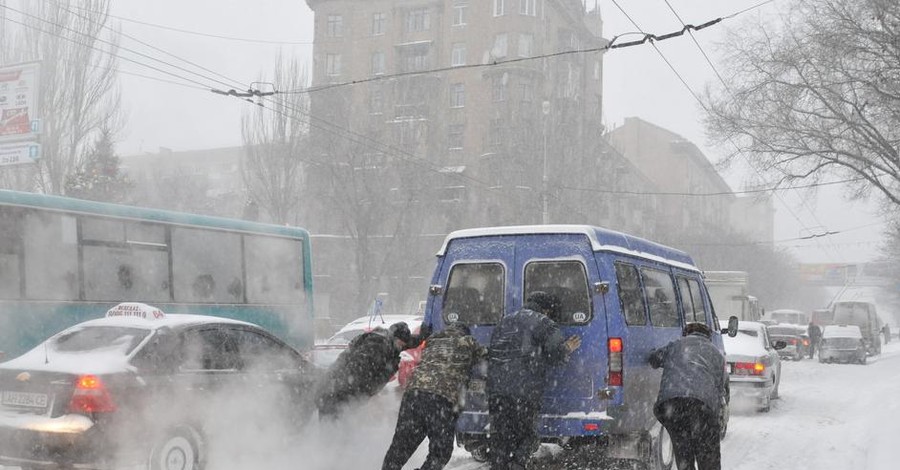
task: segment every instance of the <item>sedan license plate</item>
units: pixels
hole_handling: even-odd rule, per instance
[[[48,404],[48,395],[41,393],[15,392],[13,391],[2,391],[2,405],[7,406],[27,407],[36,408],[46,408]]]
[[[471,393],[481,394],[485,394],[485,381],[476,379],[470,381],[468,388]]]

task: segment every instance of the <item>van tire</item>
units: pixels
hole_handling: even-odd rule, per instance
[[[671,470],[675,468],[675,460],[674,447],[671,438],[665,428],[661,427],[659,434],[653,439],[651,461],[650,460],[649,470]]]

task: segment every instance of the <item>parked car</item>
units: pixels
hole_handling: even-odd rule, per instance
[[[856,362],[862,364],[866,364],[867,356],[867,348],[862,334],[858,326],[854,325],[827,325],[824,330],[822,339],[819,346],[819,362],[825,363],[838,362]]]
[[[216,445],[214,436],[224,428],[222,422],[241,422],[242,429],[228,431],[227,439],[247,429],[296,430],[312,414],[312,392],[317,371],[296,350],[255,324],[228,319],[196,315],[169,315],[145,304],[125,303],[110,309],[104,318],[83,322],[54,335],[24,355],[0,364],[0,465],[34,468],[120,468],[137,464],[152,470],[164,468],[202,469],[211,451],[227,450],[227,444]],[[239,403],[256,403],[250,408]]]
[[[729,377],[730,391],[732,399],[744,397],[754,401],[758,410],[766,412],[770,410],[772,399],[778,398],[781,375],[781,359],[777,351],[787,346],[783,340],[770,341],[766,326],[758,322],[742,322],[738,323],[738,334],[734,337],[723,335]]]
[[[423,319],[422,315],[377,315],[357,318],[343,327],[324,343],[315,345],[311,358],[314,364],[321,369],[327,369],[335,362],[340,354],[346,350],[352,340],[363,333],[371,331],[377,327],[387,328],[396,323],[405,322],[414,335],[419,333]],[[404,388],[410,377],[420,357],[423,346],[401,352],[401,360],[398,372],[391,380],[391,384]]]
[[[797,361],[801,360],[809,355],[810,345],[810,340],[807,331],[807,327],[799,325],[781,324],[767,326],[770,341],[775,341],[782,340],[786,343],[786,347],[778,351],[779,356]]]
[[[779,324],[784,324],[807,325],[810,320],[810,314],[799,310],[789,309],[779,309],[770,311],[763,315],[763,319],[777,322]]]

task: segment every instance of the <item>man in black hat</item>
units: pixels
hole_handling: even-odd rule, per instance
[[[658,397],[653,411],[658,420],[665,428],[672,440],[678,470],[694,469],[695,462],[699,470],[717,470],[721,469],[720,456],[720,412],[725,394],[726,381],[724,356],[711,341],[711,329],[703,323],[692,322],[685,325],[682,337],[651,353],[649,363],[654,368],[663,368]]]
[[[487,385],[490,420],[489,455],[492,470],[521,469],[525,468],[538,441],[536,425],[544,391],[546,372],[549,367],[559,363],[580,346],[582,340],[576,335],[565,340],[553,319],[559,312],[560,300],[554,296],[541,291],[535,291],[528,296],[522,309],[512,314],[504,316],[494,328],[488,352],[488,370]]]
[[[360,335],[353,339],[346,350],[342,352],[323,378],[320,384],[316,400],[320,419],[336,419],[339,415],[342,407],[353,400],[367,398],[375,395],[386,385],[399,368],[400,354],[403,350],[417,347],[431,330],[423,324],[420,335],[414,337],[405,322],[392,324],[388,330],[378,328]]]

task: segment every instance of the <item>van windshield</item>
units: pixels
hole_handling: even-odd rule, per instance
[[[470,325],[496,324],[500,320],[504,307],[504,266],[496,262],[458,264],[453,266],[450,273],[448,285],[443,302],[442,314],[445,321],[458,321]]]

